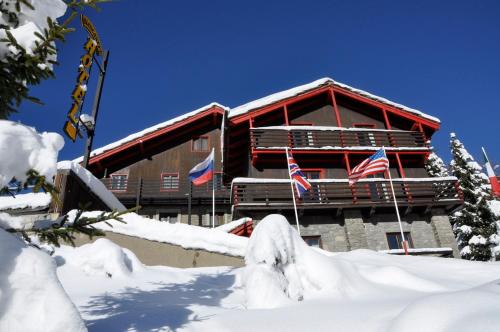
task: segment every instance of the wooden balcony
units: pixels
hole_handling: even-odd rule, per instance
[[[385,146],[388,151],[393,150],[427,150],[429,146],[422,132],[414,131],[388,130],[356,128],[318,127],[286,126],[251,128],[251,147],[253,151],[258,153],[264,151],[278,149],[288,146],[295,150],[368,150]]]
[[[191,193],[192,204],[211,204],[212,200],[212,182],[199,186],[190,186],[189,180],[179,181],[177,188],[169,189],[162,187],[162,183],[158,180],[135,179],[131,180],[127,179],[120,183],[113,183],[112,178],[105,178],[100,180],[124,205],[128,206],[154,204],[174,205],[177,204],[187,204],[189,195]],[[215,197],[217,204],[229,204],[230,194],[230,190],[226,187],[220,184],[216,184]]]
[[[365,207],[393,207],[393,200],[388,179],[362,179],[351,188],[347,180],[335,179],[310,180],[313,188],[302,197],[296,200],[297,206],[301,208],[332,208]],[[393,179],[395,193],[398,204],[403,207],[415,207],[419,206],[427,208],[438,206],[451,210],[461,205],[463,201],[461,192],[458,188],[458,180],[452,176],[447,178]],[[261,179],[235,178],[232,184],[232,199],[235,209],[245,210],[280,209],[293,208],[292,194],[289,179]]]

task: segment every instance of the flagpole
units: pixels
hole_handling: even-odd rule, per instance
[[[405,255],[408,255],[408,250],[407,243],[405,239],[400,216],[396,198],[394,189],[392,179],[390,172],[390,166],[388,162],[389,166],[387,170],[388,175],[390,183],[391,190],[395,207],[396,212],[399,226],[402,238]],[[388,160],[386,153],[384,145],[382,148],[387,159]]]
[[[215,158],[215,153],[214,156],[212,168],[212,228],[215,228],[215,174],[214,170]],[[212,153],[214,153],[214,147],[212,150]]]
[[[292,194],[293,203],[294,207],[295,216],[297,228],[299,235],[300,237],[300,229],[299,225],[298,216],[295,198],[295,194],[293,186],[293,182],[290,171],[290,166],[288,156],[288,147],[285,147],[286,157],[287,162],[287,166],[290,182]]]

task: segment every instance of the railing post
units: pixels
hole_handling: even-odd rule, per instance
[[[191,225],[191,213],[192,195],[192,183],[193,182],[189,181],[189,185],[188,202],[188,225]]]
[[[237,193],[238,189],[238,185],[234,185],[233,183],[233,206],[237,206],[238,204],[238,195]]]
[[[136,208],[138,209],[140,205],[141,194],[142,190],[142,177],[139,177],[138,181],[136,197]]]

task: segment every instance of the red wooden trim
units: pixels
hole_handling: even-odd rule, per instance
[[[302,150],[292,149],[293,154],[336,154],[341,154],[345,153],[352,154],[363,154],[367,156],[376,152],[376,150],[346,150],[342,149],[336,150],[323,150],[325,149],[317,150]],[[430,152],[426,151],[386,151],[386,154],[391,154],[398,153],[402,155],[424,155]],[[283,149],[268,149],[264,150],[256,149],[255,152],[257,154],[283,154]]]
[[[388,118],[387,112],[385,108],[382,108],[383,115],[386,127],[386,129],[391,130],[392,128],[390,124],[390,122]]]
[[[376,124],[370,123],[354,123],[352,124],[354,128],[370,128],[374,129],[376,128]]]
[[[373,100],[367,97],[364,97],[352,92],[333,85],[333,91],[354,99],[358,101],[363,102],[372,106],[379,108],[383,108],[390,112],[403,117],[407,118],[411,120],[420,122],[436,130],[440,128],[440,124],[431,120],[420,117],[414,114],[394,107],[375,100]]]
[[[284,109],[285,123],[288,127],[289,124],[288,109],[287,105],[285,104],[283,108]]]
[[[179,172],[162,172],[160,175],[160,192],[175,192],[179,191],[180,185],[180,179]],[[164,189],[163,186],[163,178],[168,175],[169,176],[177,175],[178,185],[178,187],[174,189]]]
[[[402,166],[401,159],[400,161],[399,153],[395,153],[396,158],[398,165],[401,177],[404,178],[406,177],[404,170]]]
[[[323,93],[327,91],[330,87],[326,86],[304,93],[304,94],[286,99],[273,104],[267,105],[260,108],[257,108],[246,113],[235,117],[231,119],[234,124],[237,124],[243,122],[248,119],[252,117],[256,117],[267,112],[276,110],[290,104],[298,102],[308,98],[314,97]]]
[[[346,168],[349,175],[351,172],[350,161],[349,163],[348,155],[347,153],[343,153],[344,157],[344,162],[345,160]]]
[[[120,155],[121,150],[117,152],[113,157],[108,159],[105,161],[108,168],[122,161],[130,158],[140,154],[140,151],[134,150],[132,146],[130,149],[132,151],[127,151],[127,154]],[[146,150],[145,148],[145,152],[154,150],[157,147],[165,144],[166,141],[172,141],[173,139],[186,134],[183,132],[179,132],[181,133],[176,133],[168,136],[168,140],[167,139],[159,141],[154,144],[150,144]],[[206,125],[204,122],[202,125],[194,125],[190,127],[191,131],[197,129]],[[98,159],[97,163],[98,165],[102,162]],[[91,166],[95,166],[92,163]]]
[[[198,153],[202,153],[209,152],[210,150],[210,137],[207,135],[202,135],[198,136],[193,136],[191,140],[191,152]],[[207,140],[207,150],[194,150],[193,146],[195,141],[195,140],[199,139],[203,139],[201,138],[206,138]]]
[[[108,157],[116,154],[120,152],[131,148],[139,144],[141,139],[144,142],[165,134],[174,130],[182,127],[188,124],[198,120],[214,112],[218,113],[222,115],[223,111],[220,107],[214,106],[204,111],[184,120],[178,122],[174,124],[145,135],[139,138],[133,140],[117,147],[104,152],[96,156],[90,157],[89,165],[97,162]]]
[[[342,127],[340,116],[340,115],[336,101],[335,94],[332,87],[329,90],[329,93],[334,111],[336,117],[337,125],[338,127]]]
[[[255,109],[235,117],[232,120],[235,124],[243,122],[250,117],[254,117],[272,110],[282,107],[286,104],[288,105],[295,103],[304,99],[316,96],[326,91],[332,90],[332,95],[334,102],[334,108],[336,108],[335,93],[341,94],[361,102],[371,105],[380,109],[385,109],[390,112],[409,119],[420,122],[435,130],[439,129],[440,124],[431,120],[421,117],[417,115],[397,108],[379,101],[374,100],[357,94],[346,89],[333,85],[322,87],[307,92],[298,96],[291,97],[281,101]]]

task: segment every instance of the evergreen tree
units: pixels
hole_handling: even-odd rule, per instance
[[[443,161],[435,152],[431,152],[428,158],[425,163],[425,168],[428,173],[430,177],[444,177],[449,176],[449,173]]]
[[[451,171],[459,180],[460,188],[463,194],[464,201],[464,205],[462,209],[452,214],[450,218],[462,258],[472,260],[485,261],[493,259],[492,250],[494,246],[494,238],[497,231],[494,216],[488,204],[488,200],[491,199],[488,180],[487,176],[483,173],[481,167],[466,150],[463,145],[452,132],[450,142],[453,159],[451,162]]]
[[[54,77],[53,65],[57,64],[56,57],[57,51],[55,41],[65,41],[65,35],[74,30],[68,26],[82,9],[87,6],[97,9],[97,4],[108,0],[68,0],[64,1],[70,13],[61,25],[55,19],[65,13],[65,5],[58,0],[34,3],[41,8],[34,8],[33,1],[25,0],[0,1],[0,119],[6,119],[17,110],[23,100],[29,100],[37,103],[41,103],[39,99],[30,95],[29,90],[31,86],[40,84],[43,80]],[[50,12],[50,16],[42,16],[45,14]]]

